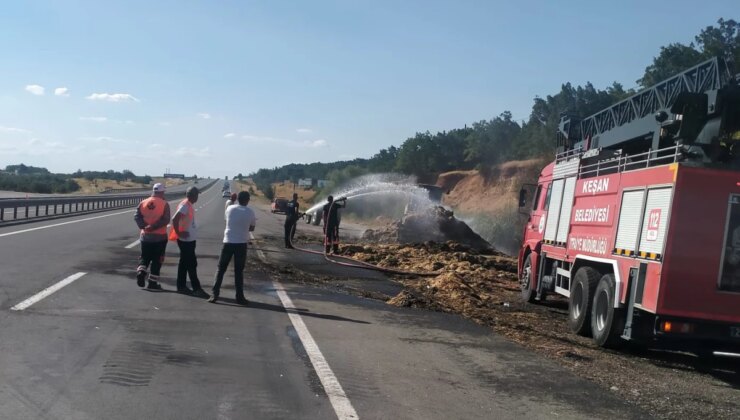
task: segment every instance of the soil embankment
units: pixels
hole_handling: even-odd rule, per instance
[[[443,204],[452,208],[457,212],[474,214],[481,213],[495,216],[508,210],[511,205],[517,203],[519,189],[526,183],[535,183],[541,169],[546,163],[541,160],[526,160],[524,161],[511,161],[494,167],[484,172],[476,170],[470,171],[454,171],[441,174],[438,178],[436,185],[449,192],[443,196]]]
[[[497,249],[510,255],[515,255],[521,241],[521,233],[527,217],[519,212],[518,203],[518,194],[521,187],[528,183],[536,183],[539,173],[546,163],[541,160],[528,160],[524,161],[512,161],[490,168],[485,171],[456,171],[444,173],[439,176],[436,185],[446,191],[442,203],[453,210],[458,218],[464,221],[476,232]]]

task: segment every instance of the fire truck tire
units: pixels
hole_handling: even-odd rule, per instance
[[[581,267],[576,273],[574,277],[573,284],[570,291],[568,324],[571,330],[575,333],[584,336],[589,336],[591,331],[591,308],[596,287],[602,275],[595,269],[591,267]]]
[[[621,338],[624,329],[625,317],[624,310],[619,308],[614,308],[614,304],[616,284],[615,279],[613,274],[609,273],[602,276],[596,288],[593,299],[591,319],[591,328],[593,341],[601,347],[610,348],[615,348],[620,346],[623,342]]]
[[[526,258],[522,267],[522,276],[520,279],[520,285],[523,301],[531,303],[535,302],[536,294],[536,290],[533,283],[534,275],[532,272],[531,252]]]

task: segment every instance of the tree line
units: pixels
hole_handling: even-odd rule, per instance
[[[120,172],[111,170],[105,171],[83,171],[79,169],[71,175],[75,178],[84,178],[89,181],[96,179],[100,179],[113,180],[119,182],[128,181],[141,184],[148,184],[152,182],[152,177],[148,175],[140,176],[135,175],[131,170],[124,170]]]
[[[152,177],[148,175],[138,176],[128,169],[120,172],[111,170],[105,171],[85,171],[79,170],[72,174],[53,174],[46,168],[30,166],[21,163],[17,165],[7,165],[4,171],[0,171],[0,190],[39,193],[68,193],[78,191],[81,187],[73,178],[84,178],[90,181],[97,179],[113,180],[118,182],[127,181],[144,184],[152,183]]]

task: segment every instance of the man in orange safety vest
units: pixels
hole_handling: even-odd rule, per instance
[[[141,252],[136,277],[138,287],[143,287],[148,279],[147,289],[154,290],[162,290],[161,286],[158,282],[160,273],[160,269],[163,262],[167,243],[167,226],[170,220],[170,208],[168,202],[164,199],[165,187],[162,183],[156,183],[153,187],[152,196],[142,201],[137,208],[134,219],[140,230],[140,238]],[[151,272],[147,272],[150,266]]]
[[[197,225],[195,219],[195,210],[193,206],[198,200],[199,196],[199,191],[197,187],[191,186],[186,190],[186,197],[178,206],[172,221],[172,230],[171,228],[169,239],[177,242],[180,252],[180,257],[177,276],[177,292],[206,299],[210,297],[201,287],[197,274],[197,258],[195,252],[196,245]],[[190,278],[192,289],[187,288],[187,280],[188,274]]]

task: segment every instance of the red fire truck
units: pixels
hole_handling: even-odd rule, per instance
[[[713,58],[584,119],[562,116],[557,137],[558,152],[555,160],[542,170],[533,195],[522,189],[519,206],[527,208],[529,216],[519,254],[519,275],[523,298],[530,302],[542,301],[550,292],[569,298],[568,324],[573,332],[591,337],[599,346],[614,347],[628,340],[645,343],[659,341],[698,351],[740,351],[740,145],[740,78],[722,58]]]

